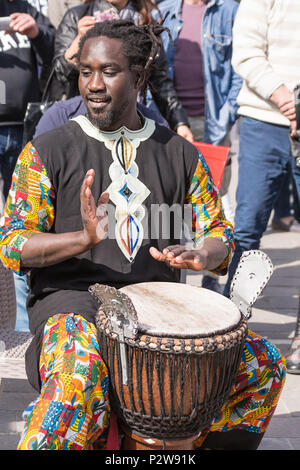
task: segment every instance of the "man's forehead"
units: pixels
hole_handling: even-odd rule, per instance
[[[114,38],[109,38],[105,36],[97,36],[99,37],[90,38],[86,40],[81,52],[80,62],[84,62],[88,59],[103,62],[115,62],[117,63],[127,61],[123,48],[123,43],[120,39]]]

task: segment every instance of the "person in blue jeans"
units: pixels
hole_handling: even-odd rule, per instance
[[[155,0],[159,11],[153,10],[152,14],[158,22],[160,13],[164,21],[164,25],[170,29],[170,36],[165,32],[161,35],[168,62],[168,74],[173,81],[175,90],[182,105],[188,116],[189,124],[195,141],[205,142],[210,144],[230,146],[230,131],[237,118],[237,104],[236,99],[242,84],[242,79],[234,71],[231,65],[232,47],[232,28],[239,3],[233,0]],[[229,154],[220,189],[220,195],[222,199],[222,205],[227,219],[233,223],[234,217],[234,211],[230,200],[228,191],[231,175],[231,154]],[[201,286],[221,293],[221,287],[216,276],[208,272],[204,272]],[[148,92],[148,105],[154,107],[153,100]]]
[[[235,233],[236,249],[229,268],[228,280],[223,294],[229,297],[231,283],[243,251],[258,249],[272,210],[288,173],[290,166],[298,194],[300,197],[300,168],[297,164],[297,160],[291,154],[290,136],[297,134],[297,125],[294,90],[299,83],[300,75],[300,62],[295,60],[294,51],[299,48],[300,38],[300,29],[293,28],[294,20],[300,16],[300,3],[295,0],[286,0],[284,9],[281,2],[270,2],[266,0],[241,0],[233,29],[233,66],[243,79],[243,85],[238,97],[239,113],[242,117],[240,129],[238,186],[236,196]],[[297,329],[286,358],[287,372],[300,373],[300,340]]]

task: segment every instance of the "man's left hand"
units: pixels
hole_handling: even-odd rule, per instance
[[[190,142],[193,143],[194,139],[194,137],[190,129],[187,125],[180,125],[179,127],[178,125],[177,131],[176,129],[177,134],[184,138]]]
[[[35,20],[31,15],[24,13],[14,13],[10,15],[11,19],[10,26],[10,33],[19,33],[27,36],[28,38],[33,39],[39,35],[39,29]]]
[[[196,271],[201,271],[207,267],[208,255],[208,250],[204,248],[198,249],[188,249],[182,245],[174,245],[166,248],[161,252],[157,249],[155,247],[151,247],[149,251],[152,257],[159,261],[165,262],[174,268],[184,269],[188,269]]]

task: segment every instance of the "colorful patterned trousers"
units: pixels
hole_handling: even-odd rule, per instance
[[[24,431],[17,449],[24,450],[91,450],[95,441],[101,448],[101,442],[105,447],[107,429],[109,424],[108,380],[107,369],[100,356],[96,330],[95,326],[76,314],[59,314],[50,318],[46,324],[40,362],[40,372],[42,383],[41,393],[36,401],[29,409]]]
[[[105,449],[109,424],[110,411],[108,397],[108,372],[101,358],[95,327],[76,314],[58,314],[49,319],[45,328],[40,365],[40,372],[42,383],[41,393],[35,402],[28,407],[25,427],[18,448],[22,450],[80,450]],[[237,377],[229,399],[211,425],[201,433],[201,437],[195,442],[195,447],[199,447],[209,433],[222,432],[238,429],[256,433],[264,433],[275,410],[285,379],[285,363],[278,350],[268,341],[249,331]]]

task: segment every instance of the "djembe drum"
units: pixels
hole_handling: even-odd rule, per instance
[[[228,299],[212,291],[190,285],[154,282],[131,285],[118,290],[97,284],[91,287],[91,291],[102,303],[96,321],[102,357],[109,369],[111,402],[112,407],[125,434],[123,445],[123,449],[192,449],[194,441],[200,433],[216,416],[228,398],[237,372],[247,331],[247,321],[236,306]]]

